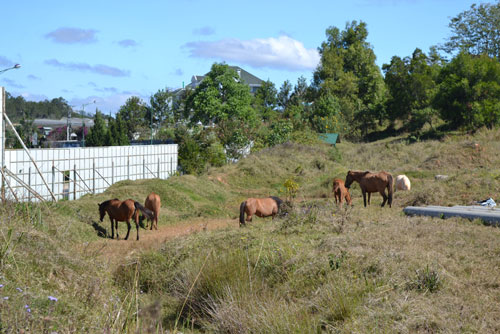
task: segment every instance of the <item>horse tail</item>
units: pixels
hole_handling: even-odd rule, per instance
[[[154,212],[146,208],[139,203],[140,202],[134,201],[134,203],[136,211],[139,209],[146,217],[147,219],[152,220],[154,216]]]
[[[270,198],[271,198],[276,202],[278,207],[278,211],[279,211],[280,207],[283,202],[280,198],[274,196],[270,196]]]
[[[392,175],[388,173],[387,180],[388,178],[388,187],[387,185],[388,191],[388,201],[389,207],[391,207],[393,198],[393,179]]]
[[[245,220],[244,219],[245,213],[246,201],[243,201],[240,206],[240,220],[239,218],[240,225],[244,225],[245,224]]]

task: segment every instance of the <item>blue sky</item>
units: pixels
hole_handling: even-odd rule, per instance
[[[430,46],[443,43],[450,34],[448,26],[450,19],[479,1],[461,0],[350,0],[228,1],[214,0],[140,1],[116,0],[58,1],[17,0],[3,1],[0,40],[0,70],[18,63],[23,67],[0,74],[0,85],[15,96],[22,95],[26,100],[35,101],[63,97],[76,110],[80,110],[83,104],[96,100],[95,106],[86,106],[86,111],[98,110],[114,114],[129,96],[138,96],[147,102],[150,96],[160,89],[169,88],[174,89],[190,82],[192,76],[206,74],[214,62],[225,62],[230,65],[237,65],[264,80],[272,80],[278,89],[288,79],[294,86],[301,75],[309,81],[319,60],[317,49],[325,39],[325,30],[332,25],[344,30],[346,22],[354,20],[367,22],[369,40],[377,57],[377,65],[389,63],[392,56],[408,57],[417,46],[427,53]]]

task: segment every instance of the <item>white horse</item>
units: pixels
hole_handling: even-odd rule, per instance
[[[409,178],[405,175],[398,175],[396,178],[395,186],[395,190],[409,191],[411,188],[411,184]]]

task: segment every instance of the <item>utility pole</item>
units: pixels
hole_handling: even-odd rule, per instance
[[[96,100],[95,100],[89,103],[83,104],[82,105],[82,114],[81,112],[82,118],[82,147],[85,147],[85,131],[84,114],[84,110],[85,106],[96,103]]]

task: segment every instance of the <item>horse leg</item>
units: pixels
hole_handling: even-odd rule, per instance
[[[381,194],[383,198],[383,203],[382,201],[381,207],[385,207],[384,206],[388,198],[385,194],[385,192],[384,191],[380,191],[380,195]]]
[[[252,222],[252,218],[253,218],[252,214],[247,214],[247,216],[246,221],[251,222]]]
[[[342,209],[343,203],[342,193],[341,195],[340,193],[339,200],[339,205],[340,209]]]
[[[139,240],[139,224],[138,219],[135,220],[136,226],[136,231],[137,233],[136,240]]]
[[[110,216],[111,226],[111,236],[113,240],[114,238],[114,223],[112,218]]]
[[[367,205],[366,192],[365,190],[362,190],[362,192],[364,203],[364,207],[368,206]],[[368,196],[370,196],[370,193],[368,193]]]
[[[128,240],[129,235],[131,227],[130,221],[126,221],[127,225],[127,232],[126,236],[124,240]]]
[[[119,239],[118,230],[118,220],[115,219],[115,228],[116,232],[117,240]]]
[[[372,193],[368,192],[368,205],[372,204],[371,203],[371,194]]]

